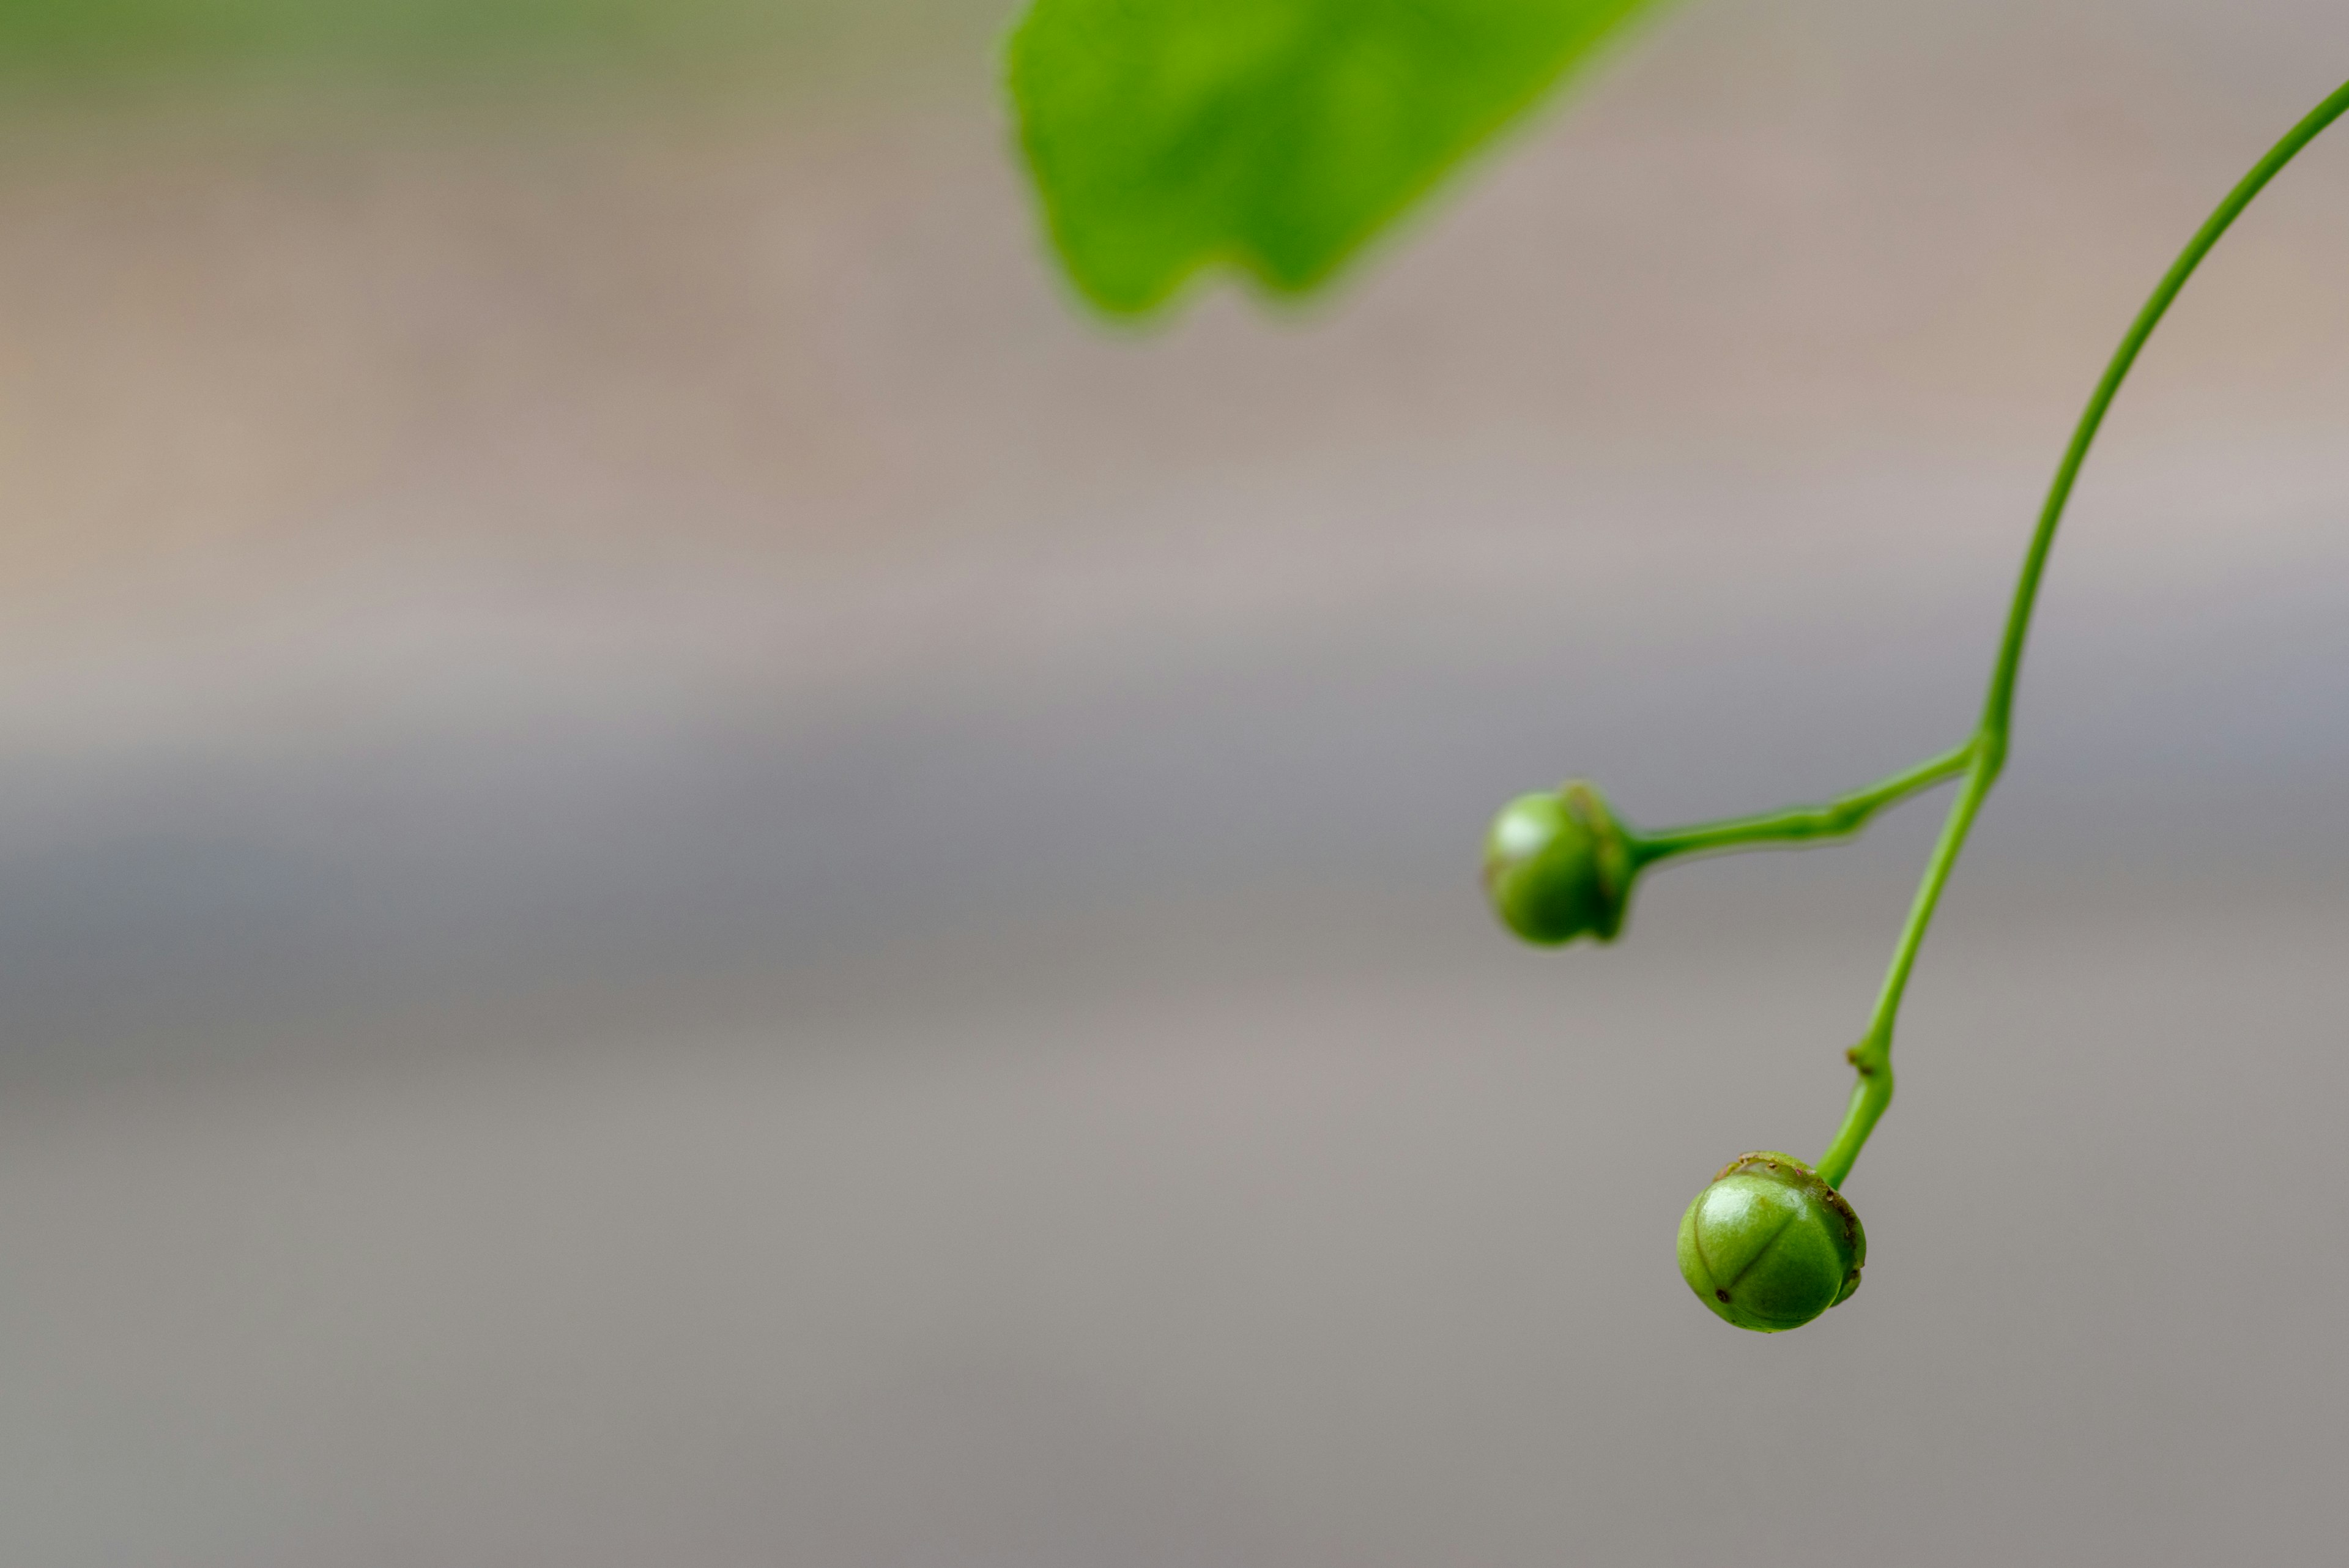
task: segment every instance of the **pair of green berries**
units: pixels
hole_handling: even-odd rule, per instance
[[[1890,1053],[1894,1021],[1924,932],[1978,813],[2005,763],[2021,661],[2047,556],[2083,464],[2109,409],[2153,331],[2205,257],[2269,182],[2320,133],[2349,114],[2349,84],[2344,84],[2284,135],[2230,193],[2171,265],[2119,346],[2082,416],[2048,494],[2022,568],[1979,722],[1966,743],[1828,804],[1644,836],[1620,824],[1594,786],[1579,782],[1509,803],[1486,836],[1484,878],[1498,916],[1526,941],[1551,947],[1586,936],[1609,942],[1621,929],[1634,880],[1644,867],[1679,855],[1820,841],[1856,834],[1875,813],[1939,783],[1963,779],[1909,911],[1866,1034],[1846,1055],[1859,1076],[1842,1128],[1816,1169],[1780,1153],[1748,1154],[1731,1163],[1693,1201],[1682,1220],[1678,1256],[1684,1279],[1709,1308],[1732,1324],[1765,1333],[1800,1326],[1848,1297],[1857,1286],[1867,1242],[1857,1216],[1831,1182],[1842,1182],[1892,1096]]]
[[[1802,1325],[1853,1294],[1867,1252],[1864,1229],[1849,1203],[1805,1163],[1785,1154],[1766,1151],[1742,1156],[1722,1170],[1691,1204],[1681,1222],[1677,1250],[1682,1274],[1700,1300],[1724,1321],[1749,1330],[1772,1333]],[[1633,883],[1643,861],[1642,843],[1619,823],[1595,785],[1577,781],[1555,792],[1519,796],[1502,810],[1486,836],[1484,878],[1495,909],[1507,928],[1530,943],[1554,947],[1586,936],[1610,942],[1621,929]]]

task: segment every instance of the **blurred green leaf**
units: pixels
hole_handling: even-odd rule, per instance
[[[1553,85],[1600,41],[1658,0],[1036,0],[1009,41],[1009,83],[1047,224],[1077,286],[1105,311],[1136,315],[1159,306],[1200,268],[1218,262],[1244,269],[1274,292],[1302,293],[1323,282],[1382,226]]]

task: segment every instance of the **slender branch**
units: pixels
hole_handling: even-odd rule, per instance
[[[1891,1102],[1894,1082],[1890,1055],[1894,1022],[1913,964],[1940,895],[1981,805],[1996,778],[1995,767],[1984,753],[1975,761],[1945,823],[1903,929],[1866,1036],[1846,1054],[1858,1075],[1843,1127],[1816,1168],[1831,1188],[1841,1186],[1875,1125]]]
[[[2315,138],[2349,110],[2349,84],[2344,84],[2287,133],[2221,202],[2164,276],[2116,352],[2079,422],[2047,497],[2021,575],[1983,711],[1982,733],[1997,737],[1998,750],[2002,753],[2021,659],[2046,560],[2078,475],[2113,400],[2151,335],[2199,265],[2261,192]],[[1993,775],[2003,755],[1992,762]]]
[[[1794,806],[1765,814],[1654,832],[1635,832],[1627,836],[1633,862],[1637,867],[1689,855],[1721,853],[1846,836],[1857,833],[1882,809],[1967,771],[1974,760],[1977,742],[1971,740],[1956,748],[1859,790],[1819,805]]]
[[[2042,511],[2022,570],[1974,741],[1964,786],[1954,802],[1906,922],[1867,1033],[1847,1055],[1859,1075],[1843,1126],[1816,1168],[1829,1186],[1840,1186],[1892,1096],[1890,1055],[1895,1019],[1927,927],[1983,801],[2002,773],[2007,753],[2016,680],[2046,561],[2083,464],[2115,398],[2147,341],[2186,284],[2219,241],[2269,182],[2324,130],[2349,112],[2349,84],[2344,84],[2291,130],[2230,192],[2178,256],[2144,306],[2106,368],[2071,440]]]

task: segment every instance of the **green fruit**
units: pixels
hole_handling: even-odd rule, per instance
[[[1527,794],[1512,801],[1498,814],[1485,837],[1484,881],[1496,913],[1510,929],[1530,943],[1556,946],[1586,935],[1609,942],[1619,932],[1634,874],[1627,836],[1596,787],[1577,780],[1552,793]]]
[[[1800,1326],[1850,1296],[1857,1287],[1866,1253],[1865,1232],[1852,1207],[1807,1166],[1784,1154],[1767,1151],[1745,1155],[1723,1168],[1691,1204],[1680,1226],[1678,1248],[1681,1271],[1692,1290],[1716,1314],[1737,1326],[1759,1332],[1777,1332]]]

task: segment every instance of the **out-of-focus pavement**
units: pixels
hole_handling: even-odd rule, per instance
[[[2151,280],[2242,166],[2349,69],[2349,16],[2318,4],[1723,2],[1689,6],[1480,173],[1329,307],[1285,320],[1221,296],[1138,338],[1077,319],[1036,253],[970,5],[908,63],[801,74],[788,91],[425,111],[339,105],[25,110],[0,153],[0,1563],[31,1564],[1301,1564],[2323,1561],[2337,1545],[2349,1231],[2331,1211],[2349,1047],[2349,141],[2318,147],[2226,244],[2125,395],[2058,555],[2026,679],[2017,754],[1925,956],[1901,1043],[1902,1096],[1851,1184],[1874,1260],[1855,1302],[1795,1336],[1738,1336],[1686,1299],[1669,1237],[1694,1188],[1744,1147],[1817,1148],[1936,808],[1914,806],[1857,848],[1676,869],[1651,883],[1619,950],[1529,955],[1491,932],[1472,885],[1480,823],[1506,794],[1583,771],[1653,822],[1825,794],[1949,743],[1969,721],[2031,514],[2077,404]]]

